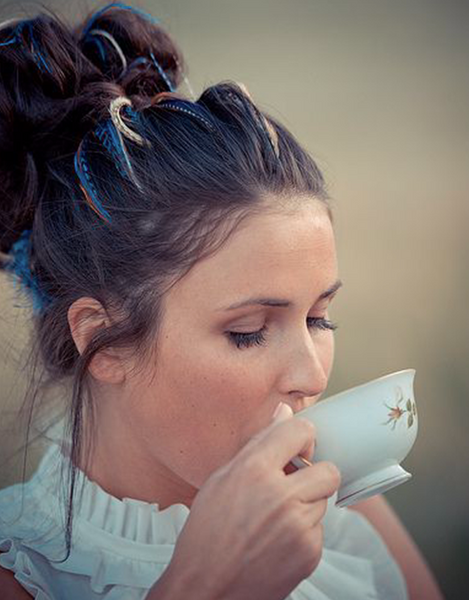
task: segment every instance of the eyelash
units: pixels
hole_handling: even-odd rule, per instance
[[[227,332],[230,340],[232,342],[240,349],[254,345],[263,345],[265,342],[265,332],[267,328],[265,324],[259,331],[247,333],[233,332]],[[337,325],[330,321],[324,318],[308,317],[307,321],[312,324],[308,326],[313,329],[324,330],[333,330],[337,329]]]

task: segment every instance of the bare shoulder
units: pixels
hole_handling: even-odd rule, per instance
[[[377,495],[360,502],[349,508],[362,514],[374,527],[378,531],[394,558],[401,568],[407,584],[410,600],[419,600],[423,597],[427,600],[443,600],[444,596],[434,575],[424,556],[394,509],[382,495]]]
[[[7,569],[0,567],[0,588],[2,591],[2,600],[31,600],[32,596],[27,593],[25,589],[21,586],[15,578],[13,573]]]

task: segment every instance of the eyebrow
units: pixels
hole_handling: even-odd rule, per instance
[[[222,307],[217,311],[227,311],[250,305],[258,305],[278,307],[289,307],[294,304],[290,301],[285,299],[258,297],[250,298],[237,302],[226,307]],[[317,301],[326,299],[334,295],[343,284],[341,280],[338,280],[318,297]]]

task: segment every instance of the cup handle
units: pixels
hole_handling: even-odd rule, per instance
[[[309,466],[313,466],[314,465],[310,461],[303,457],[298,455],[294,457],[289,461],[298,469],[304,468]]]

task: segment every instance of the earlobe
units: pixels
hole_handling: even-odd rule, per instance
[[[111,321],[106,311],[100,302],[93,298],[89,297],[81,297],[70,306],[68,312],[68,321],[72,337],[79,353],[82,354],[97,332],[99,330],[110,326]],[[94,378],[100,381],[117,384],[122,383],[125,379],[125,372],[118,353],[110,348],[107,348],[94,356],[89,366],[89,371]]]
[[[125,382],[125,371],[119,357],[112,352],[113,351],[109,349],[100,352],[93,357],[89,366],[89,370],[91,374],[96,380],[112,384],[119,384]]]

